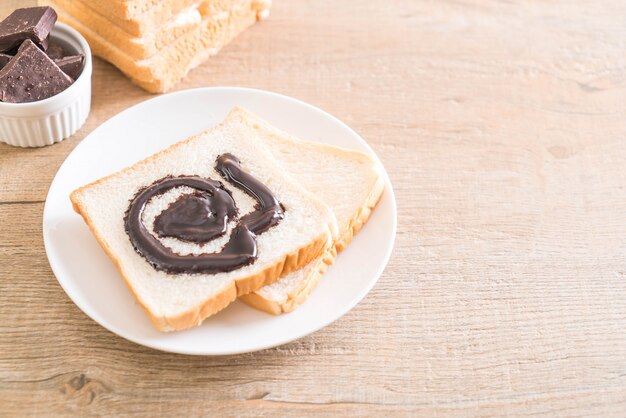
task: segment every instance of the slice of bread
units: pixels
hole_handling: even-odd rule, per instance
[[[147,12],[152,9],[159,7],[160,4],[170,4],[177,1],[189,2],[191,0],[87,0],[93,8],[101,13],[127,20],[135,19],[140,15]]]
[[[199,0],[152,0],[148,1],[100,0],[71,0],[72,3],[80,3],[88,8],[92,11],[106,18],[113,24],[119,27],[130,35],[137,37],[142,37],[157,30],[185,9],[198,6]],[[229,1],[227,0],[204,0],[207,1]]]
[[[116,46],[132,59],[141,60],[148,58],[158,53],[160,49],[165,48],[185,33],[199,28],[204,18],[200,13],[199,4],[180,11],[177,15],[171,16],[165,21],[160,22],[161,26],[140,36],[132,35],[116,24],[79,1],[69,0],[41,0],[48,5],[72,17],[86,27],[91,29],[108,42]]]
[[[72,26],[80,32],[89,41],[93,54],[110,62],[117,67],[142,88],[155,93],[164,92],[170,89],[183,78],[189,71],[202,63],[211,56],[215,54],[241,32],[256,22],[266,4],[256,0],[234,0],[230,10],[225,10],[220,14],[203,14],[206,16],[198,28],[185,32],[173,42],[159,50],[156,54],[142,60],[138,60],[129,55],[126,51],[129,45],[117,45],[106,38],[100,33],[98,28],[89,27],[74,16],[68,13],[62,8],[57,9],[59,20]]]
[[[185,10],[195,9],[199,10],[204,14],[208,13],[215,14],[228,8],[233,2],[232,0],[162,0],[141,9],[136,9],[132,12],[126,12],[115,7],[111,0],[71,0],[72,3],[81,3],[110,22],[134,37],[144,37],[160,30],[172,20],[180,19]],[[271,5],[271,0],[255,0],[255,7],[258,11],[258,18],[261,19],[268,16]]]
[[[302,269],[294,272],[279,280],[252,293],[242,296],[241,299],[252,306],[274,314],[291,311],[304,301],[317,283],[329,264],[333,262],[338,252],[343,250],[366,221],[383,192],[384,182],[379,165],[369,156],[360,152],[314,142],[303,141],[278,130],[259,118],[239,108],[238,111],[245,114],[246,123],[257,125],[264,133],[262,137],[267,148],[290,176],[330,206],[336,216],[339,229],[339,235],[332,248]]]
[[[297,308],[300,304],[304,303],[312,291],[317,285],[329,266],[333,263],[337,252],[333,248],[325,254],[321,256],[301,269],[288,274],[270,285],[267,285],[256,291],[240,297],[241,300],[250,306],[274,315],[290,312]]]
[[[267,138],[272,132],[249,120],[249,114],[239,109],[234,109],[220,125],[168,148],[130,167],[74,191],[70,196],[74,208],[84,219],[102,247],[114,262],[130,290],[151,319],[156,328],[163,331],[180,330],[200,324],[204,319],[227,306],[237,297],[256,290],[277,280],[280,276],[298,270],[328,251],[337,235],[336,220],[331,210],[316,196],[291,179],[266,148]],[[140,189],[168,176],[194,175],[221,181],[231,193],[239,209],[240,217],[254,210],[255,200],[223,179],[214,169],[216,158],[225,153],[232,153],[241,160],[243,169],[268,187],[285,208],[284,217],[278,224],[257,236],[258,258],[253,263],[225,273],[172,274],[157,270],[136,252],[126,232],[124,218],[130,202]],[[180,254],[215,253],[228,241],[232,225],[226,235],[201,246],[169,237],[160,239],[162,243]],[[156,217],[168,204],[167,200],[153,198],[144,208],[142,218],[149,231]],[[183,193],[190,193],[194,190],[176,189],[167,198],[173,201]]]

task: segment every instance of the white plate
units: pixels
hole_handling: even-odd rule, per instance
[[[292,313],[272,316],[236,302],[194,329],[171,333],[157,332],[127,289],[117,271],[79,216],[72,209],[68,194],[75,188],[114,172],[174,143],[219,123],[234,105],[240,105],[263,117],[279,128],[304,139],[316,140],[375,154],[360,136],[339,120],[317,108],[292,98],[264,91],[240,88],[202,88],[162,95],[129,108],[101,125],[85,138],[66,159],[51,185],[45,205],[43,223],[44,243],[51,267],[64,290],[79,308],[102,326],[128,340],[156,349],[184,354],[219,355],[249,352],[284,344],[316,331],[341,317],[359,302],[373,286],[383,271],[393,248],[397,220],[395,198],[389,178],[385,172],[386,185],[382,198],[369,221],[328,271],[307,301]]]

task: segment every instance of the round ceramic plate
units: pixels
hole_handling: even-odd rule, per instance
[[[264,118],[277,127],[300,138],[318,141],[375,154],[362,138],[349,127],[324,111],[292,98],[263,91],[239,88],[201,88],[162,95],[134,106],[113,117],[89,134],[70,154],[59,170],[50,188],[44,209],[43,230],[45,246],[51,267],[62,287],[75,304],[94,320],[109,330],[130,341],[160,350],[186,354],[213,355],[244,353],[284,344],[316,331],[341,317],[359,302],[373,286],[383,271],[391,253],[396,231],[396,207],[393,189],[385,172],[385,191],[370,219],[346,250],[340,254],[306,302],[292,313],[274,316],[256,310],[238,301],[194,329],[164,334],[156,330],[128,290],[114,266],[80,217],[73,210],[68,196],[74,189],[130,165],[174,143],[219,123],[234,105],[242,106]]]

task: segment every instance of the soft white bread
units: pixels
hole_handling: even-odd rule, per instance
[[[216,54],[235,37],[267,13],[270,4],[265,0],[204,1],[198,3],[182,24],[173,24],[144,38],[133,38],[117,27],[107,24],[103,17],[95,17],[94,13],[70,12],[63,7],[61,3],[67,0],[42,0],[40,2],[54,6],[60,20],[78,30],[89,41],[93,54],[110,62],[121,70],[135,83],[148,91],[156,93],[167,91],[186,76],[188,72]],[[81,8],[75,4],[72,9]],[[198,13],[201,19],[198,23]]]
[[[180,11],[175,15],[169,17],[167,21],[160,22],[160,26],[140,36],[131,35],[117,24],[108,19],[81,2],[73,0],[41,0],[40,2],[50,6],[64,14],[74,19],[82,25],[92,30],[108,42],[120,49],[131,58],[139,61],[150,57],[158,53],[163,48],[174,42],[178,38],[187,32],[199,28],[204,17],[200,14],[199,3]]]
[[[71,4],[80,3],[86,6],[92,11],[98,14],[133,37],[143,38],[150,35],[184,16],[187,11],[194,9],[200,10],[204,13],[216,14],[225,9],[232,0],[162,0],[143,8],[125,12],[115,7],[115,3],[108,3],[112,0],[71,0]],[[267,17],[271,5],[271,0],[256,0],[256,7],[260,18]]]
[[[240,298],[252,306],[274,314],[291,311],[305,300],[317,283],[329,264],[333,262],[337,253],[343,250],[366,221],[381,195],[384,187],[383,177],[377,163],[369,156],[360,152],[314,142],[303,141],[278,130],[259,118],[248,113],[245,119],[246,123],[258,125],[264,133],[262,137],[267,148],[294,180],[329,205],[336,217],[339,228],[339,235],[332,248],[304,268],[291,273],[277,281],[254,292]]]
[[[191,0],[87,0],[93,8],[101,13],[127,20],[135,19],[140,15],[147,12],[152,9],[159,7],[160,4],[168,4],[175,2],[188,2]]]
[[[101,16],[106,18],[112,23],[133,36],[138,37],[142,37],[159,29],[184,9],[191,8],[197,4],[199,0],[144,0],[140,1],[130,0],[71,0],[71,3],[80,3]],[[214,2],[223,0],[204,0]]]
[[[76,211],[81,214],[102,247],[114,262],[132,293],[149,316],[157,329],[164,331],[185,329],[199,324],[207,317],[224,308],[238,296],[254,291],[284,275],[303,267],[327,251],[337,236],[336,220],[332,212],[322,201],[293,181],[265,148],[268,131],[249,121],[249,115],[240,109],[234,109],[225,121],[216,127],[170,147],[126,169],[76,190],[71,194],[71,200]],[[135,251],[124,228],[124,217],[130,201],[140,189],[166,176],[195,175],[222,181],[231,192],[242,216],[254,210],[255,201],[239,189],[224,181],[214,168],[216,157],[225,153],[232,153],[241,160],[243,169],[269,187],[285,208],[284,220],[257,237],[258,257],[254,263],[226,273],[206,274],[169,274],[155,269]],[[200,246],[170,237],[161,239],[162,243],[180,254],[195,254],[216,252],[228,241],[232,225],[225,236]],[[157,215],[182,193],[192,193],[192,189],[176,189],[148,202],[143,211],[143,222],[149,230]]]
[[[161,50],[174,42],[183,35],[193,30],[198,30],[202,25],[206,26],[227,18],[231,13],[236,13],[238,7],[247,8],[249,2],[238,3],[232,0],[211,0],[197,1],[173,15],[168,15],[167,19],[163,19],[163,15],[157,16],[142,17],[142,27],[153,26],[150,30],[146,29],[141,36],[132,35],[119,26],[119,22],[113,21],[90,8],[82,2],[73,0],[40,0],[40,3],[48,5],[60,11],[70,19],[74,19],[82,25],[92,30],[109,43],[122,51],[131,58],[138,61],[146,59],[156,54]],[[264,9],[257,0],[251,7],[258,14]]]

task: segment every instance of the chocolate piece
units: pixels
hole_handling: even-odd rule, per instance
[[[283,207],[267,187],[241,168],[239,160],[231,154],[223,154],[216,159],[216,169],[225,179],[257,200],[258,204],[255,211],[238,220],[237,209],[231,195],[220,182],[195,176],[166,177],[143,189],[133,198],[124,219],[125,229],[135,250],[149,262],[155,269],[172,273],[215,273],[231,271],[254,262],[257,256],[256,235],[260,234],[280,222],[284,215]],[[237,221],[229,240],[220,252],[195,255],[181,255],[164,246],[155,236],[148,231],[142,221],[142,213],[145,206],[152,198],[179,186],[188,186],[198,191],[193,194],[187,194],[180,197],[165,210],[155,218],[154,231],[160,237],[168,236],[199,243],[207,242],[223,235],[229,222]]]
[[[76,80],[82,71],[83,65],[84,56],[82,55],[67,56],[60,59],[54,60],[54,61],[60,69],[74,80]]]
[[[51,41],[48,46],[46,53],[51,59],[56,60],[63,58],[66,54],[64,48],[59,44],[53,41]]]
[[[64,90],[72,84],[72,79],[67,75],[43,52],[28,38],[19,49],[17,53],[0,72],[0,101],[14,103],[21,103],[37,101],[53,96]]]
[[[8,51],[21,44],[24,40],[29,39],[45,51],[48,45],[48,36],[57,19],[57,15],[53,8],[47,7],[37,7],[17,9],[0,23],[0,52]]]
[[[0,71],[12,58],[12,56],[7,54],[0,53]]]

